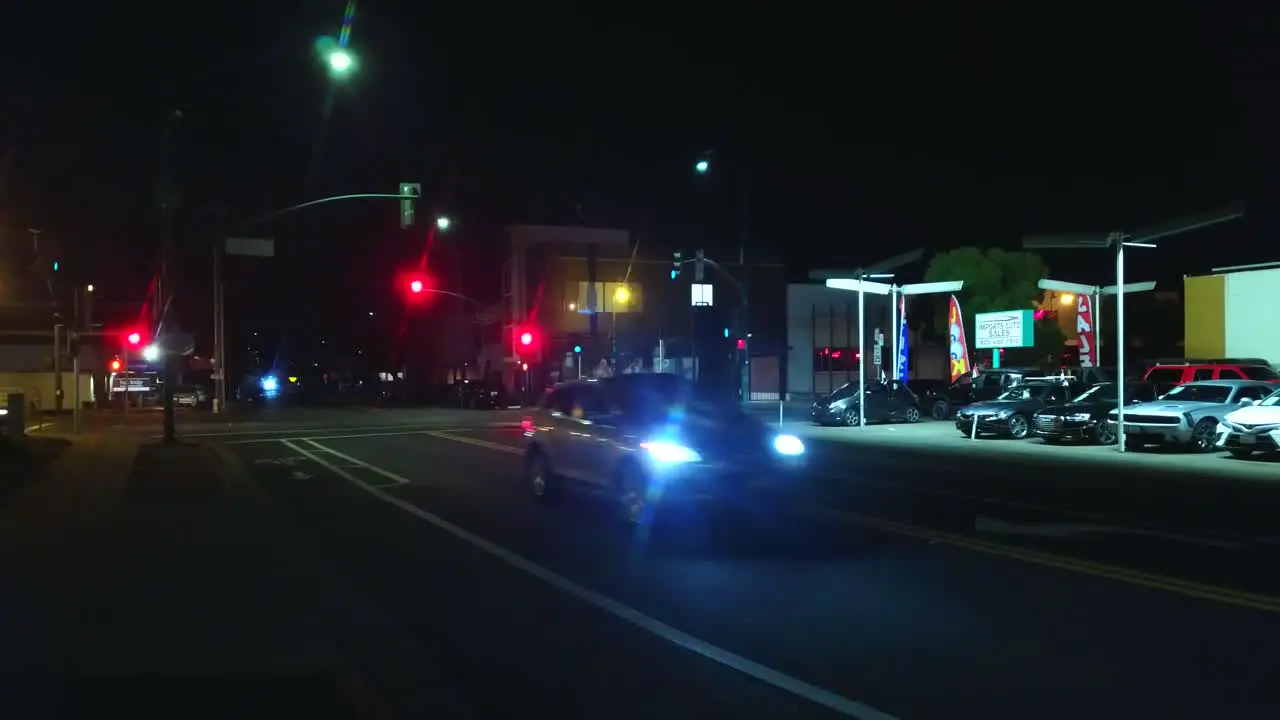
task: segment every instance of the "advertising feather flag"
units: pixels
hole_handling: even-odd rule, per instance
[[[899,334],[898,355],[896,360],[897,370],[897,379],[904,381],[907,379],[909,350],[909,336],[906,318],[905,295],[899,295],[899,326],[897,330]]]
[[[948,313],[949,350],[950,358],[950,378],[953,383],[962,376],[970,372],[969,354],[963,326],[963,318],[958,300],[953,294],[950,298]]]

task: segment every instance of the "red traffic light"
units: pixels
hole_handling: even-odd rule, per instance
[[[533,335],[530,331],[525,331],[520,334],[519,338],[521,346],[530,346],[533,342]]]
[[[144,337],[142,333],[138,330],[129,330],[125,336],[125,340],[128,345],[136,347],[142,344]]]
[[[746,346],[745,339],[739,338],[736,344],[738,350],[745,350]]]
[[[119,359],[113,359],[110,364],[110,368],[112,372],[118,372],[121,370],[122,364]]]
[[[422,293],[425,288],[423,281],[419,279],[410,280],[409,287],[410,293],[418,294]]]

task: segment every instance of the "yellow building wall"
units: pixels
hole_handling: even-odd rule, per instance
[[[1225,275],[1210,275],[1184,278],[1184,314],[1185,356],[1191,358],[1226,357],[1225,311]]]

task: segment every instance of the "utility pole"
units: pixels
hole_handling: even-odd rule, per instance
[[[171,309],[171,300],[173,295],[171,267],[173,260],[173,215],[175,208],[177,190],[173,175],[173,152],[175,123],[182,118],[181,110],[165,111],[162,128],[161,167],[159,191],[159,202],[161,230],[161,259],[155,301],[153,308],[153,327],[157,328],[157,341],[161,348],[164,383],[163,392],[163,439],[165,444],[173,444],[177,442],[174,400],[174,384],[176,380],[175,355],[172,348],[166,346],[163,338],[175,335],[170,332],[158,332],[167,319],[171,331],[177,323],[174,317],[165,317]]]

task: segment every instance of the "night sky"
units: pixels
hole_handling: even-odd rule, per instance
[[[174,138],[174,170],[183,198],[179,220],[185,325],[200,328],[208,311],[208,242],[222,233],[276,236],[282,254],[268,267],[244,268],[236,294],[238,313],[260,311],[264,326],[349,325],[359,316],[391,308],[393,269],[421,252],[424,232],[401,232],[394,202],[331,206],[246,232],[242,220],[303,200],[347,192],[393,192],[401,179],[424,184],[423,216],[436,208],[456,218],[472,285],[494,275],[496,230],[508,222],[585,224],[637,228],[672,245],[714,245],[729,240],[728,186],[749,182],[754,242],[796,266],[854,266],[917,247],[940,249],[965,244],[1015,245],[1024,232],[1132,228],[1242,198],[1252,202],[1248,221],[1169,243],[1149,259],[1162,278],[1217,265],[1274,260],[1275,145],[1271,92],[1277,72],[1273,19],[1155,5],[1142,15],[975,11],[970,3],[949,13],[819,3],[806,12],[746,13],[725,5],[615,8],[590,14],[538,5],[366,1],[358,5],[349,41],[360,71],[342,84],[329,79],[314,46],[318,37],[339,35],[345,3],[296,0],[240,4],[148,3],[71,15],[62,6],[30,3],[7,14],[0,123],[0,218],[9,236],[36,225],[61,244],[68,270],[119,303],[140,301],[157,263],[154,191],[160,176],[162,118],[175,107],[184,113]],[[1075,254],[1047,258],[1055,272],[1085,281],[1105,280],[1110,260]],[[719,173],[710,189],[691,176],[692,160],[713,148]]]

